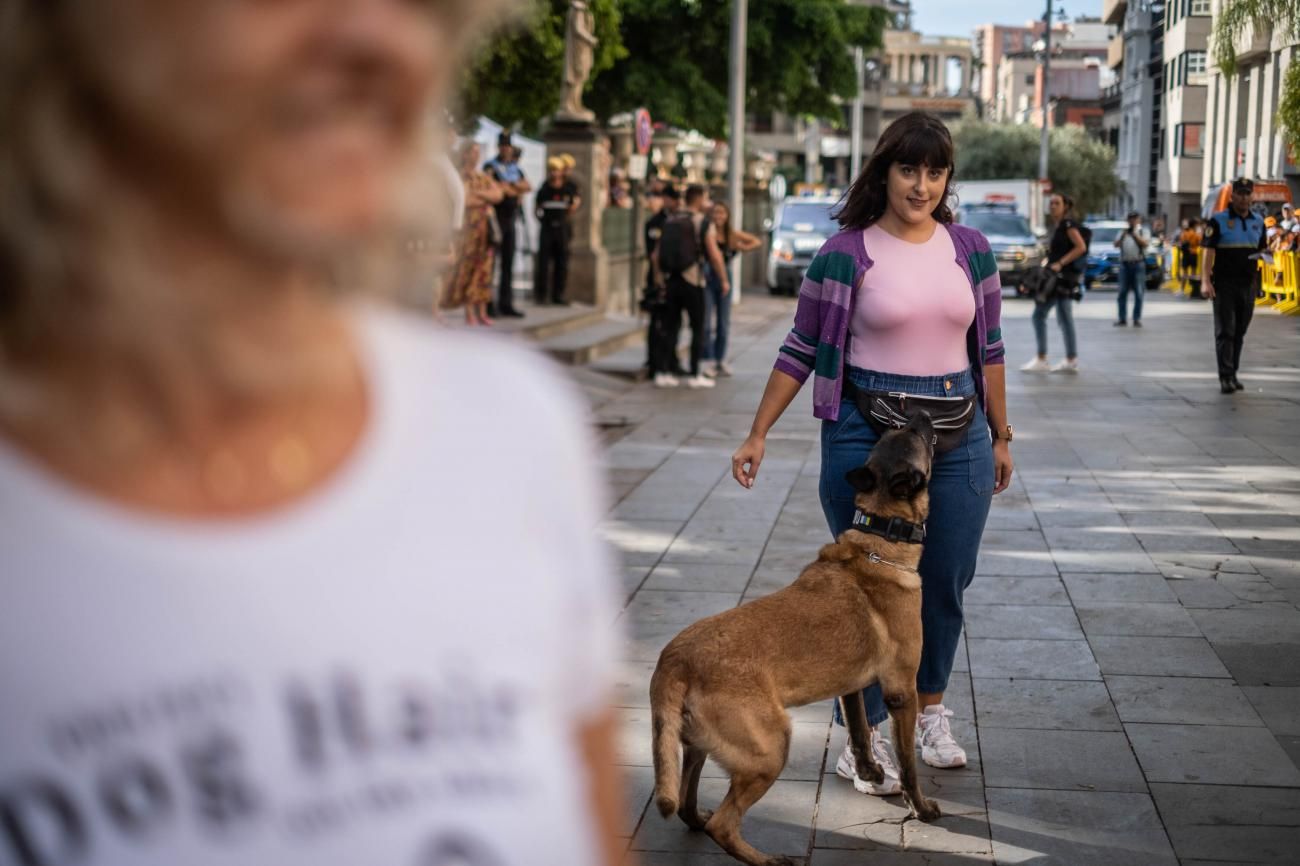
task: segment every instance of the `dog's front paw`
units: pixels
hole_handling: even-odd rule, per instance
[[[868,755],[864,756],[857,756],[855,759],[855,765],[856,773],[859,779],[868,782],[878,784],[884,781],[884,772],[882,767],[872,758]]]
[[[924,822],[931,822],[941,817],[942,813],[936,801],[922,797],[916,802],[912,803],[913,811],[915,817]]]

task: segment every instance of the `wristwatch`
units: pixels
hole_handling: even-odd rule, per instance
[[[1013,427],[1009,423],[1005,428],[1005,432],[993,431],[993,438],[996,440],[1003,440],[1009,442],[1013,441]]]

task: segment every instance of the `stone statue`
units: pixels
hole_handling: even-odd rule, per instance
[[[594,17],[585,0],[571,0],[566,27],[564,76],[560,109],[555,117],[560,120],[586,122],[594,121],[595,114],[582,106],[582,94],[594,62],[594,50],[598,41],[594,34]]]

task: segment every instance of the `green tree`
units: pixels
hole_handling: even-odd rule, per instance
[[[1215,62],[1224,75],[1230,78],[1237,72],[1237,45],[1257,27],[1263,29],[1271,26],[1274,33],[1280,32],[1287,41],[1292,43],[1300,41],[1300,5],[1294,0],[1225,0],[1214,20],[1213,53]],[[1288,69],[1282,83],[1277,122],[1285,144],[1300,151],[1300,64],[1293,60]]]
[[[658,120],[713,136],[726,134],[730,3],[719,0],[593,0],[592,5],[601,42],[584,103],[604,119],[643,105]],[[870,50],[882,44],[885,13],[882,9],[851,5],[844,0],[749,0],[746,107],[757,114],[773,110],[838,119],[841,113],[837,99],[851,99],[855,84],[850,48],[858,44]],[[524,26],[489,43],[467,74],[463,90],[463,108],[471,118],[484,113],[507,125],[519,123],[531,130],[557,107],[563,54],[565,0],[537,0]]]
[[[508,127],[518,124],[531,131],[536,129],[539,121],[558,109],[563,71],[565,38],[569,0],[531,0],[524,15],[483,48],[469,67],[462,82],[460,104],[463,126],[470,126],[480,116],[486,115]],[[587,0],[593,16],[598,40],[592,70],[587,85],[626,54],[620,28],[620,3],[616,0]]]
[[[972,119],[961,122],[954,131],[957,179],[1037,178],[1038,173],[1040,129],[1026,125],[994,124]],[[1077,213],[1087,213],[1102,210],[1109,199],[1119,191],[1119,181],[1114,172],[1116,154],[1114,150],[1092,136],[1081,126],[1069,124],[1049,130],[1049,177],[1054,189],[1066,192],[1075,199]]]

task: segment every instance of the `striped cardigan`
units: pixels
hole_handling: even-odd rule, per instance
[[[857,287],[873,262],[866,252],[861,230],[843,229],[826,241],[810,264],[801,285],[793,328],[779,351],[775,367],[803,384],[810,374],[815,374],[813,395],[814,415],[823,420],[838,419],[846,345]],[[996,262],[987,239],[978,230],[957,224],[941,224],[951,235],[957,255],[956,261],[970,281],[975,301],[975,320],[967,334],[967,351],[981,404],[985,393],[984,366],[1004,364],[1004,347],[1000,331],[1001,289]]]

